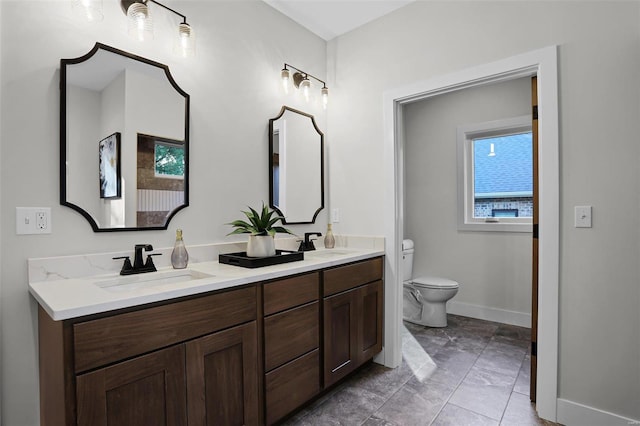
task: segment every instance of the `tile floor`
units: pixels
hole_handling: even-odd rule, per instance
[[[553,425],[538,418],[529,400],[529,351],[530,329],[458,316],[449,315],[447,328],[427,328],[405,322],[403,329],[403,361],[400,367],[391,369],[375,364],[367,365],[342,384],[287,420],[285,425],[354,425],[375,426],[448,425],[462,426],[467,425]]]

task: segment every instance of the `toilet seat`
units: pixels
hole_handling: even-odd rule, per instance
[[[455,281],[444,278],[431,276],[424,276],[412,280],[412,284],[416,287],[426,288],[433,289],[451,289],[458,288],[459,284]]]

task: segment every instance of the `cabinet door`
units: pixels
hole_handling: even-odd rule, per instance
[[[358,327],[358,296],[358,290],[354,289],[324,299],[324,386],[327,387],[344,377],[357,367],[358,359],[357,339]]]
[[[91,372],[77,377],[77,425],[96,426],[118,425],[123,426],[156,425],[178,426],[185,425],[187,420],[186,409],[185,378],[184,362],[185,358],[184,346],[180,345],[158,351]]]
[[[188,413],[189,425],[194,426],[214,425],[218,426],[237,425],[257,425],[258,421],[257,329],[256,322],[252,322],[194,340],[186,344]]]
[[[382,281],[377,281],[358,288],[359,309],[358,314],[358,364],[361,364],[370,359],[382,350],[383,305],[383,288]]]

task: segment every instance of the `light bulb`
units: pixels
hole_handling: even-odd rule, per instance
[[[291,74],[289,70],[285,68],[281,72],[281,74],[282,84],[286,95],[289,93],[289,86],[290,78]]]
[[[129,34],[132,37],[140,41],[153,38],[153,23],[150,11],[146,4],[139,2],[135,2],[130,5],[127,11]]]
[[[495,150],[494,143],[491,143],[490,146],[490,153],[487,155],[490,157],[492,157],[496,155]]]
[[[191,57],[195,56],[195,34],[193,30],[189,24],[185,22],[178,25],[178,36],[175,43],[174,50],[175,53],[182,57]]]
[[[323,87],[321,90],[321,94],[323,109],[326,109],[328,104],[328,89],[327,87]]]
[[[301,89],[302,87],[304,97],[307,102],[309,101],[310,97],[310,80],[305,76],[301,83],[300,84]]]

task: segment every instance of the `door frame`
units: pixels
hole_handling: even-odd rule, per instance
[[[404,161],[403,106],[426,98],[467,88],[534,75],[538,77],[539,124],[539,221],[539,261],[538,352],[537,399],[536,408],[540,417],[553,421],[557,420],[558,346],[559,225],[559,147],[557,46],[554,45],[479,66],[384,91],[383,100],[384,126],[384,225],[386,242],[384,351],[376,361],[390,367],[398,367],[402,358],[402,270],[401,265],[404,222]]]

